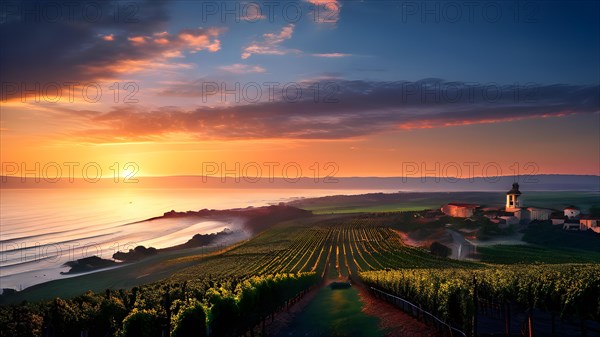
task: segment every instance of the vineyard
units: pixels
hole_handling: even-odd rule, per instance
[[[318,277],[313,273],[299,273],[249,277],[245,279],[225,279],[218,281],[206,279],[195,284],[162,282],[126,290],[121,289],[117,291],[106,290],[105,294],[96,294],[89,292],[72,299],[56,299],[51,301],[31,304],[26,303],[17,306],[3,307],[0,311],[0,325],[2,336],[141,336],[158,337],[171,330],[172,336],[206,336],[208,331],[211,336],[237,336],[253,330],[270,315],[297,300],[303,293],[316,284]]]
[[[364,271],[415,267],[424,268],[473,267],[478,266],[473,263],[436,258],[426,250],[407,247],[402,242],[399,236],[378,217],[357,216],[324,221],[304,226],[289,225],[272,229],[258,236],[252,240],[220,255],[201,260],[195,265],[172,276],[172,281],[189,281],[199,277],[242,277],[280,273],[314,272],[325,278],[344,278]]]
[[[361,273],[361,277],[367,285],[377,288],[409,300],[414,303],[466,331],[471,331],[473,327],[471,319],[474,315],[478,301],[484,300],[490,303],[512,303],[531,310],[535,308],[557,314],[561,317],[574,316],[582,320],[600,320],[600,265],[566,265],[523,265],[499,266],[476,269],[468,269],[456,268],[444,270],[436,269],[407,269],[388,271],[373,271]]]
[[[436,257],[424,249],[407,247],[389,224],[391,218],[384,215],[362,214],[287,221],[261,233],[252,239],[214,254],[193,255],[166,261],[173,264],[182,263],[188,266],[158,282],[131,288],[91,292],[72,298],[0,307],[0,330],[4,336],[133,336],[132,331],[147,331],[138,336],[160,336],[162,331],[173,336],[204,335],[216,336],[261,335],[268,318],[296,301],[312,287],[325,280],[350,278],[409,300],[448,322],[467,331],[471,329],[471,318],[476,308],[474,297],[496,301],[510,301],[529,308],[539,308],[564,315],[571,315],[597,320],[600,316],[600,268],[596,265],[527,265],[495,266]],[[205,322],[201,327],[194,322]]]

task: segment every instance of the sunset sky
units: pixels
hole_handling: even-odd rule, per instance
[[[600,174],[600,4],[596,1],[499,1],[495,2],[355,1],[300,0],[292,2],[166,1],[87,1],[75,6],[70,2],[3,2],[0,9],[1,152],[2,174],[7,174],[7,163],[23,163],[29,168],[53,162],[98,162],[108,176],[111,164],[137,163],[139,176],[202,175],[204,163],[224,163],[232,169],[236,163],[297,162],[307,177],[311,175],[310,166],[317,162],[323,171],[327,163],[335,163],[337,176],[401,176],[404,162],[424,163],[431,168],[453,162],[499,163],[503,174],[513,174],[513,163],[526,170],[534,162],[536,173]]]

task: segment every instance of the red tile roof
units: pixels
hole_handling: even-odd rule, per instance
[[[476,204],[463,203],[459,203],[453,202],[452,203],[448,203],[447,205],[452,206],[462,207],[471,208],[476,208],[480,206]]]

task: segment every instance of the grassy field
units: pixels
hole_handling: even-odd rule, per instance
[[[388,194],[377,193],[347,196],[343,195],[317,198],[310,198],[293,201],[291,205],[312,211],[319,214],[374,212],[411,211],[427,209],[439,209],[440,206],[449,202],[464,202],[497,207],[504,205],[504,194],[496,192],[401,192]],[[560,210],[569,205],[576,205],[587,212],[592,206],[600,206],[600,192],[552,192],[528,191],[522,198],[522,205],[556,209]]]
[[[478,247],[477,252],[482,262],[497,264],[512,264],[535,263],[555,264],[570,263],[596,263],[600,262],[600,253],[583,250],[550,248],[536,245],[495,245],[486,247]]]
[[[378,318],[369,316],[362,312],[362,305],[359,299],[358,290],[354,287],[333,290],[329,287],[322,287],[308,305],[289,325],[286,330],[278,335],[279,337],[292,336],[362,336],[366,337],[375,336],[383,335],[378,326]]]
[[[428,204],[418,204],[413,205],[390,203],[391,204],[375,205],[366,205],[344,206],[320,206],[308,207],[306,208],[316,214],[340,214],[359,213],[384,212],[418,211],[425,209],[433,209],[439,206],[432,203]]]
[[[57,297],[68,298],[79,295],[89,290],[100,293],[106,289],[128,289],[140,285],[159,281],[169,276],[179,270],[195,264],[197,260],[210,258],[223,252],[215,249],[205,248],[195,248],[161,254],[150,257],[136,263],[128,264],[116,268],[78,276],[51,281],[32,286],[14,294],[2,300],[2,304],[18,303],[24,300],[32,301],[47,300]]]
[[[597,243],[600,239],[600,234],[593,235],[589,233],[578,231],[566,231],[562,230],[562,226],[557,226],[549,224],[542,223],[538,224],[533,224],[529,225],[525,232],[523,239],[525,242],[546,247],[553,249],[560,248],[591,251],[596,253],[600,253],[600,244]]]

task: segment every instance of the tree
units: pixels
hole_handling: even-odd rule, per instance
[[[127,315],[127,311],[123,302],[120,298],[108,295],[111,297],[103,299],[99,306],[99,312],[96,318],[96,326],[100,331],[97,333],[104,335],[107,331],[112,335],[113,332],[117,330],[117,328]]]
[[[81,315],[77,307],[69,300],[64,300],[60,298],[56,298],[49,304],[48,313],[49,324],[57,335],[65,335],[63,336],[75,335],[80,332],[78,325],[78,321]]]
[[[156,337],[160,336],[160,325],[158,317],[155,310],[138,310],[136,307],[123,321],[122,337]]]
[[[436,241],[435,241],[431,244],[430,248],[430,252],[434,255],[440,257],[446,257],[450,256],[451,252],[450,248]]]
[[[206,314],[204,308],[201,303],[195,301],[195,302],[181,309],[178,314],[174,318],[174,327],[172,337],[202,337],[206,336]]]
[[[210,309],[210,324],[211,334],[214,336],[230,336],[235,335],[239,327],[240,320],[238,307],[234,297],[226,291],[220,292],[215,289],[210,289],[208,293],[209,301],[212,305]]]

